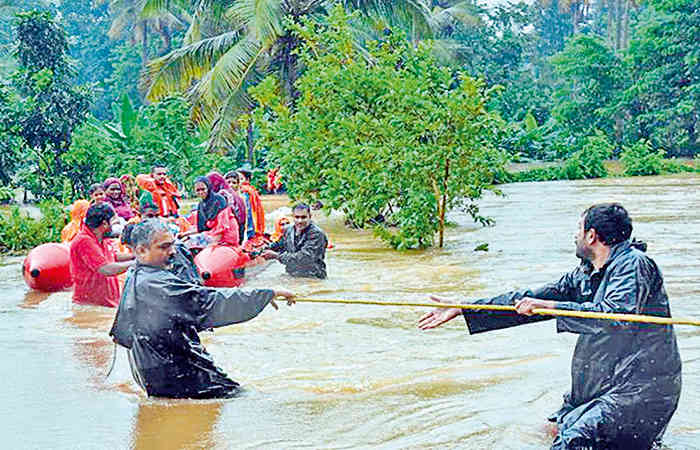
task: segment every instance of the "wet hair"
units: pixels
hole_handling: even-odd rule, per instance
[[[309,205],[305,203],[298,203],[293,206],[292,211],[302,210],[306,211],[310,216],[311,213],[311,209]]]
[[[140,245],[150,247],[157,232],[169,232],[167,225],[158,219],[146,219],[136,225],[129,234],[129,240],[134,248]]]
[[[116,214],[112,206],[106,203],[96,203],[98,204],[91,205],[88,209],[84,220],[86,225],[91,229],[95,229],[101,225],[105,221],[109,222],[114,215]]]
[[[600,241],[606,245],[611,246],[629,239],[633,230],[631,218],[625,208],[620,203],[601,203],[589,207],[584,213],[583,226],[585,232],[594,228]]]
[[[93,193],[99,190],[105,191],[103,190],[105,190],[102,183],[93,183],[88,189],[88,195],[91,196],[92,196]]]

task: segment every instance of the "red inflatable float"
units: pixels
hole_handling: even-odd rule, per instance
[[[236,287],[242,285],[247,277],[249,278],[267,266],[267,261],[259,256],[260,251],[271,241],[262,235],[256,235],[255,237],[245,242],[242,247],[233,247],[225,245],[215,245],[207,247],[197,254],[194,260],[205,285],[215,287]]]
[[[25,281],[30,288],[41,291],[48,292],[53,292],[63,290],[71,287],[73,283],[70,271],[70,251],[68,246],[60,243],[46,243],[38,246],[29,252],[23,263],[23,274]]]

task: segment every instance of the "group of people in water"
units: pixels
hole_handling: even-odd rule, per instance
[[[279,297],[293,305],[295,294],[284,289],[261,289],[215,288],[202,285],[188,269],[186,246],[178,239],[189,232],[172,226],[170,219],[178,217],[178,192],[159,169],[155,167],[146,184],[137,176],[138,186],[149,186],[150,200],[140,204],[141,221],[125,232],[131,255],[93,256],[107,253],[104,242],[119,211],[129,215],[122,202],[124,190],[106,182],[103,189],[108,200],[96,200],[87,210],[83,226],[71,244],[71,262],[99,268],[98,272],[108,277],[130,268],[110,335],[117,344],[127,348],[134,379],[150,396],[176,398],[225,398],[237,395],[241,387],[217,367],[199,339],[199,331],[251,320]],[[557,331],[580,335],[573,355],[571,389],[564,397],[563,406],[548,419],[558,426],[552,449],[650,449],[657,446],[678,404],[681,390],[681,362],[673,326],[575,317],[557,317]],[[514,305],[517,313],[459,308],[438,308],[419,318],[418,328],[426,330],[440,326],[458,316],[463,316],[470,333],[480,333],[551,319],[551,316],[533,315],[536,308],[670,317],[670,308],[660,269],[645,253],[646,246],[631,239],[632,223],[627,211],[618,203],[595,204],[582,213],[575,235],[576,255],[582,263],[557,281],[538,288],[512,292],[475,302],[479,304]],[[240,201],[236,197],[248,181],[245,177],[213,176],[196,178],[194,189],[200,200],[193,229],[219,236],[219,242],[237,244],[263,230],[264,219],[258,195],[250,193]],[[262,256],[283,262],[292,276],[327,277],[324,260],[327,237],[311,220],[311,209],[302,203],[293,208],[294,224],[281,232],[280,240],[264,250]],[[82,268],[76,272],[76,302],[89,292],[105,292],[92,281],[81,277]],[[109,285],[107,295],[117,295],[119,286]],[[156,216],[146,215],[144,205],[159,211]],[[433,296],[438,303],[446,300]]]
[[[223,245],[240,248],[244,243],[250,249],[256,249],[263,259],[278,259],[292,276],[326,278],[325,253],[327,239],[324,232],[311,222],[311,208],[302,203],[294,207],[294,226],[286,216],[277,220],[275,233],[265,234],[265,215],[260,194],[250,183],[251,171],[244,168],[223,175],[215,171],[195,179],[192,192],[200,199],[197,205],[188,215],[182,214],[180,204],[183,196],[176,185],[169,179],[166,166],[155,165],[148,174],[107,178],[103,183],[92,185],[88,191],[90,200],[77,200],[71,207],[71,220],[61,232],[62,241],[70,245],[70,266],[75,287],[73,299],[76,303],[115,307],[119,304],[120,292],[119,276],[135,263],[135,254],[129,237],[134,226],[147,219],[157,219],[166,225],[177,240],[178,255],[186,257],[181,262],[182,272],[191,274],[190,281],[202,283],[193,261],[193,254],[208,246]]]

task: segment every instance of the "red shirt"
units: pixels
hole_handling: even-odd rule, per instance
[[[106,238],[100,243],[94,233],[87,226],[83,225],[80,231],[70,243],[70,268],[74,283],[73,302],[80,304],[88,304],[111,307],[119,306],[120,290],[117,276],[105,276],[98,272],[99,267],[115,262],[115,255]]]

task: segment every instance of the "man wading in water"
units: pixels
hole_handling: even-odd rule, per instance
[[[129,272],[121,302],[110,334],[116,343],[128,349],[130,363],[135,380],[150,396],[176,398],[216,398],[231,397],[239,391],[239,384],[229,378],[222,370],[215,366],[211,357],[199,340],[198,331],[247,321],[257,316],[269,302],[276,308],[273,298],[277,296],[285,297],[290,305],[294,303],[294,294],[285,290],[260,289],[248,291],[232,288],[210,288],[183,280],[167,270],[174,253],[174,239],[166,225],[157,220],[149,219],[136,225],[129,236],[138,262]]]
[[[557,317],[557,331],[579,334],[572,361],[572,390],[565,395],[563,407],[549,419],[557,423],[558,431],[551,448],[555,450],[572,449],[648,449],[659,443],[668,423],[676,409],[681,391],[681,364],[673,326],[606,320]],[[550,319],[549,316],[531,316],[535,308],[653,315],[670,318],[670,309],[661,274],[655,263],[636,247],[645,247],[629,240],[632,230],[631,220],[623,207],[615,203],[595,205],[586,210],[580,219],[576,236],[576,256],[582,260],[581,265],[555,282],[536,289],[509,293],[474,303],[515,305],[519,315],[505,313],[464,310],[456,308],[434,310],[420,318],[419,327],[424,330],[437,327],[462,313],[471,334]],[[443,303],[444,299],[431,297]]]

